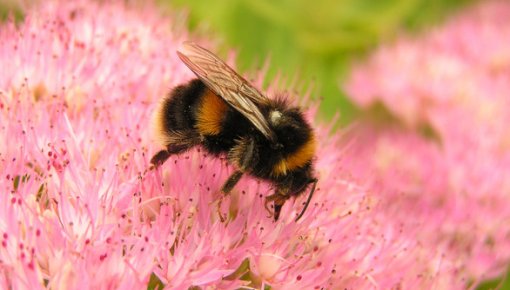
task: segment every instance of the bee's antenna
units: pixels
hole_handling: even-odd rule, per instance
[[[316,185],[318,181],[318,179],[314,178],[309,181],[309,183],[313,183],[313,185],[303,209],[296,219],[295,218],[296,223],[304,214],[311,200],[316,187]]]

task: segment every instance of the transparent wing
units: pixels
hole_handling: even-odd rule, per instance
[[[274,134],[268,125],[266,119],[260,111],[258,105],[268,103],[268,99],[224,62],[211,52],[191,42],[187,42],[183,43],[183,50],[177,52],[180,58],[206,85],[210,89],[243,115],[264,135],[270,140],[274,140]]]

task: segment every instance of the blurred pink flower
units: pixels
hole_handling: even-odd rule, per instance
[[[189,80],[193,76],[177,58],[175,52],[179,44],[189,36],[179,27],[173,27],[149,7],[127,7],[121,2],[45,1],[26,13],[26,19],[21,24],[1,24],[0,65],[4,73],[0,77],[0,140],[1,187],[4,194],[0,195],[0,287],[17,289],[46,287],[58,289],[136,289],[146,287],[153,273],[167,289],[186,289],[192,285],[212,289],[237,289],[242,286],[260,288],[269,285],[275,289],[398,289],[465,288],[468,282],[446,246],[434,247],[418,223],[409,222],[378,193],[386,187],[367,188],[370,183],[363,177],[358,180],[349,174],[350,168],[358,164],[345,149],[339,149],[339,136],[329,136],[329,128],[317,125],[317,135],[320,143],[316,166],[320,182],[312,203],[303,218],[297,223],[293,220],[301,208],[304,197],[286,204],[277,223],[268,217],[263,205],[264,197],[271,193],[270,185],[245,177],[223,204],[223,211],[229,211],[232,217],[227,224],[220,222],[214,204],[219,198],[218,191],[232,169],[225,161],[206,156],[197,149],[170,159],[161,169],[148,171],[150,156],[159,149],[151,141],[149,126],[150,115],[159,100],[171,87]],[[434,215],[430,228],[440,223],[440,217]],[[309,109],[308,118],[313,119],[315,109]],[[408,200],[404,197],[395,204],[404,204]],[[487,255],[487,265],[492,263],[492,255]],[[496,235],[492,241],[500,243]]]
[[[510,73],[510,40],[510,10],[510,4],[506,1],[484,1],[471,9],[457,15],[442,27],[434,29],[422,37],[404,37],[391,44],[383,46],[366,62],[355,68],[345,86],[353,101],[361,107],[365,108],[381,102],[407,125],[414,126],[428,122],[444,138],[457,138],[456,132],[473,132],[473,134],[461,134],[465,137],[485,135],[491,136],[483,146],[497,146],[506,151],[510,148],[505,126],[510,118],[508,113],[510,84],[508,77]]]
[[[454,271],[467,283],[495,277],[504,273],[510,262],[510,209],[508,201],[510,197],[510,145],[507,129],[510,119],[510,20],[510,3],[506,1],[485,1],[455,17],[443,26],[419,38],[403,38],[390,45],[381,47],[367,62],[357,66],[345,86],[353,101],[364,109],[381,104],[401,123],[384,126],[374,126],[366,121],[351,131],[350,149],[346,154],[354,176],[370,180],[373,189],[381,192],[381,204],[404,224],[419,227],[418,238],[423,247],[441,249],[445,261],[451,261]]]

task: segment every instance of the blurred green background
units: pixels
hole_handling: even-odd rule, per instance
[[[220,40],[220,47],[236,49],[239,53],[238,65],[241,70],[247,70],[259,66],[269,57],[271,61],[268,79],[270,79],[279,71],[290,80],[297,75],[304,86],[313,82],[318,87],[313,96],[323,99],[321,107],[322,116],[329,118],[339,111],[341,123],[345,124],[356,115],[356,111],[339,88],[340,80],[345,76],[352,61],[359,60],[379,43],[389,41],[403,31],[418,32],[440,22],[452,13],[473,1],[469,0],[316,0],[283,0],[279,1],[263,0],[219,0],[215,1],[193,0],[158,0],[162,6],[183,9],[189,12],[189,29],[206,32],[208,36]]]

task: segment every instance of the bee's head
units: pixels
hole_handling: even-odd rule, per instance
[[[310,178],[300,180],[302,181],[299,190],[299,194],[296,194],[295,192],[288,194],[283,194],[279,191],[272,195],[266,197],[265,204],[266,209],[268,212],[273,214],[274,220],[277,221],[280,215],[281,210],[286,201],[292,196],[297,196],[301,193],[311,185],[311,188],[308,194],[308,197],[305,203],[303,208],[300,213],[295,220],[298,221],[302,217],[308,206],[312,198],[315,191],[316,186],[318,179],[311,177]],[[272,213],[269,208],[269,203],[273,201],[273,207],[274,209]]]
[[[276,106],[267,113],[268,122],[276,137],[274,142],[270,143],[274,162],[272,172],[273,176],[286,177],[290,173],[294,174],[298,171],[304,170],[305,168],[309,167],[315,154],[315,148],[316,144],[314,135],[311,127],[306,121],[303,114],[299,108],[293,107]],[[294,192],[297,188],[293,184],[292,189]]]
[[[307,142],[313,137],[311,126],[306,121],[301,111],[297,108],[274,108],[273,110],[269,111],[268,120],[276,136],[276,141],[274,145],[275,149],[278,149],[292,152],[293,151]]]

